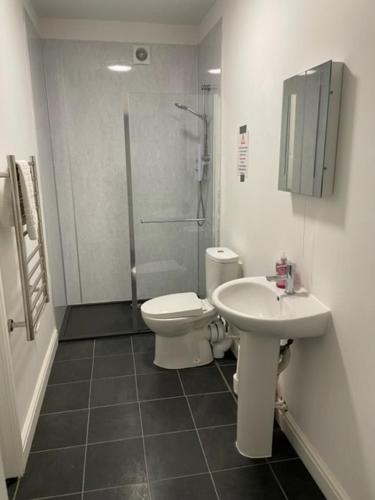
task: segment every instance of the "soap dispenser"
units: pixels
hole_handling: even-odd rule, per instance
[[[288,262],[285,252],[284,251],[280,259],[276,263],[276,274],[281,275],[285,275],[286,269],[285,265],[286,266]],[[285,280],[280,280],[275,283],[278,288],[285,289],[286,284]]]

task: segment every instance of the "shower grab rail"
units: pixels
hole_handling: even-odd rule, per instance
[[[12,205],[20,274],[25,320],[17,322],[12,319],[8,319],[8,331],[11,332],[16,328],[26,327],[26,334],[28,342],[34,340],[38,327],[39,320],[49,299],[45,248],[38,181],[36,167],[35,157],[31,156],[28,160],[32,170],[32,179],[34,187],[35,198],[35,202],[38,218],[38,228],[36,245],[28,256],[25,238],[28,236],[28,232],[24,225],[16,161],[15,156],[7,156],[8,172],[0,172],[0,178],[9,178],[12,192]],[[39,267],[39,273],[33,283],[31,279]],[[33,267],[29,271],[29,265],[33,262]],[[38,261],[34,260],[38,254]]]
[[[140,219],[141,224],[145,224],[164,223],[176,223],[199,222],[203,222],[207,220],[206,218],[180,218],[160,219],[148,219],[140,218]]]

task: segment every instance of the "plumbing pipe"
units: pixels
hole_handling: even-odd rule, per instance
[[[291,356],[290,345],[294,342],[290,338],[286,343],[280,346],[280,353],[278,369],[278,378],[281,373],[286,369],[289,364]],[[288,408],[285,401],[282,396],[280,386],[278,381],[277,385],[275,401],[275,409],[286,412]],[[236,372],[233,376],[233,385],[234,391],[238,396],[239,378],[239,352],[238,355]],[[240,350],[240,346],[239,344],[238,350]]]
[[[288,339],[280,348],[280,354],[278,370],[278,379],[276,392],[275,403],[275,410],[283,412],[287,412],[288,408],[286,403],[282,395],[279,379],[280,374],[286,369],[290,362],[291,354],[290,347],[294,340]]]
[[[223,358],[226,351],[231,347],[233,340],[227,334],[224,322],[220,319],[218,319],[209,324],[210,337],[210,341],[212,345],[213,353],[215,359],[219,359]]]

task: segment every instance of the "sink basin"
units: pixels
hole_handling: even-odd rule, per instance
[[[271,457],[272,451],[273,425],[280,350],[280,339],[299,339],[322,336],[326,331],[330,317],[330,310],[316,298],[305,290],[301,290],[293,295],[288,295],[273,283],[268,282],[265,277],[235,279],[220,286],[214,292],[212,297],[214,305],[222,316],[229,322],[232,332],[240,336],[238,405],[237,420],[237,448],[241,454],[252,458]]]
[[[267,281],[265,277],[257,277],[253,278],[244,278],[231,281],[220,286],[213,292],[213,301],[216,308],[225,319],[241,330],[268,335],[272,335],[282,338],[299,338],[319,336],[325,334],[330,315],[329,309],[312,295],[302,290],[293,295],[286,295],[282,289],[278,289],[275,284]]]

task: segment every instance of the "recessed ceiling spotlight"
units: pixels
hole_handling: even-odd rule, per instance
[[[208,72],[210,74],[216,75],[221,74],[221,68],[211,68],[213,69],[209,69]]]
[[[133,66],[128,65],[118,64],[113,64],[115,65],[111,65],[107,66],[109,70],[116,72],[127,72],[131,71],[132,67]]]

